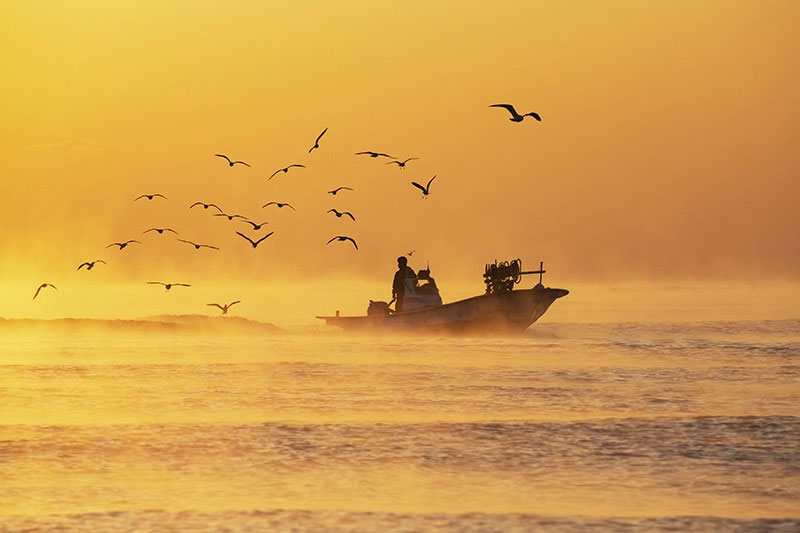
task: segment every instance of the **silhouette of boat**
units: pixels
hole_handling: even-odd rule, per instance
[[[366,331],[373,330],[405,331],[415,333],[451,333],[455,334],[506,333],[522,332],[542,316],[556,299],[566,296],[569,292],[565,289],[544,287],[541,280],[544,273],[541,262],[538,271],[523,271],[521,261],[517,259],[513,261],[486,265],[484,276],[485,294],[441,305],[437,292],[436,297],[439,303],[410,309],[404,304],[404,311],[395,313],[390,311],[388,303],[371,301],[366,316],[341,316],[337,310],[336,316],[316,316],[330,326],[336,326],[346,330]],[[531,289],[512,290],[525,274],[540,274],[539,283]]]

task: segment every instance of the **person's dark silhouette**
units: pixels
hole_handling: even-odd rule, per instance
[[[405,278],[415,278],[416,276],[414,270],[407,265],[407,259],[404,255],[397,258],[398,269],[394,276],[392,290],[392,297],[396,300],[395,305],[395,312],[402,312],[403,308],[403,301],[405,290]]]

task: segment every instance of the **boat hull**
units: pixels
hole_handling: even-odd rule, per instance
[[[450,333],[457,334],[480,333],[510,333],[523,331],[542,316],[555,300],[568,294],[568,290],[538,286],[531,289],[494,294],[487,294],[434,307],[388,315],[370,316],[322,316],[316,317],[325,320],[327,325],[339,327],[346,330],[379,330],[402,331],[416,333]]]

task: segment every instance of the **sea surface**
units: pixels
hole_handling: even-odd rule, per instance
[[[199,327],[169,328],[165,317],[161,327],[135,327],[134,323],[93,325],[7,324],[0,326],[0,530],[53,529],[99,531],[154,530],[435,531],[800,531],[800,320],[721,322],[581,324],[538,323],[521,336],[509,338],[433,338],[356,336],[321,330],[262,331]]]

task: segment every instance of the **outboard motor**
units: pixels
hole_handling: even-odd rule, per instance
[[[367,316],[382,316],[389,315],[390,311],[389,304],[383,301],[376,301],[370,300],[367,311]]]

